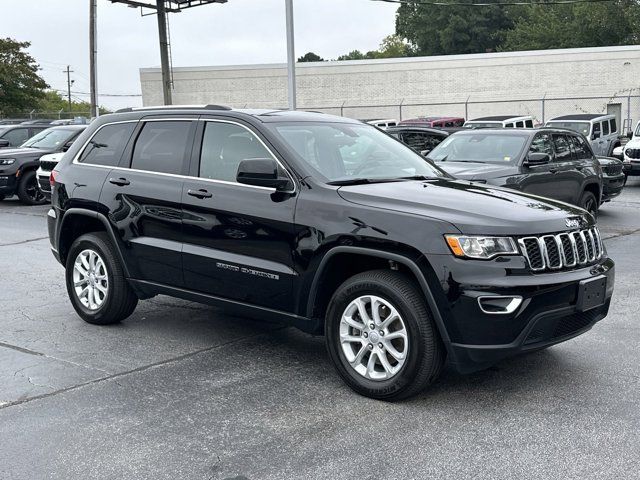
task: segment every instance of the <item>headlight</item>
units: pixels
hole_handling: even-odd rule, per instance
[[[0,165],[10,165],[14,163],[15,161],[15,159],[11,158],[0,158]]]
[[[479,259],[489,259],[499,255],[511,255],[518,254],[517,248],[513,239],[509,237],[492,237],[476,236],[454,235],[445,235],[447,243],[454,255],[458,257],[474,258]]]

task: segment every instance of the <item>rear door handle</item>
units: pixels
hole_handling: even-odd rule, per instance
[[[205,189],[193,190],[189,189],[187,192],[188,195],[195,197],[200,199],[211,198],[213,195],[206,190]]]
[[[123,186],[130,185],[130,181],[129,181],[126,179],[121,177],[119,178],[111,178],[109,179],[109,183],[119,186]]]

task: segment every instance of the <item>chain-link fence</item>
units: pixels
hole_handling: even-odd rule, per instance
[[[609,96],[557,97],[549,97],[545,95],[540,98],[480,100],[474,100],[470,97],[458,102],[428,103],[420,103],[400,102],[396,104],[370,105],[353,105],[346,101],[340,105],[316,107],[301,107],[305,109],[366,120],[381,119],[393,119],[400,120],[424,116],[444,116],[461,117],[467,119],[493,115],[531,115],[538,126],[557,116],[584,113],[606,113],[615,115],[623,133],[633,128],[634,122],[640,119],[640,95]]]
[[[25,111],[11,115],[7,115],[0,112],[0,120],[7,118],[23,119],[27,120],[50,119],[73,119],[77,117],[83,117],[90,118],[91,116],[89,111],[84,112],[82,111],[71,111],[71,112],[62,110],[56,111],[26,110]]]

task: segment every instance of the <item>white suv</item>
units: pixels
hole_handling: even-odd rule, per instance
[[[482,117],[470,120],[464,123],[463,128],[469,128],[532,128],[534,127],[533,118],[529,116],[499,115],[500,116],[494,116]]]
[[[545,126],[559,128],[564,128],[576,131],[585,136],[589,142],[596,156],[611,156],[615,148],[620,146],[620,135],[617,124],[615,115],[605,114],[574,114],[554,118],[546,122]]]
[[[640,120],[636,125],[635,131],[628,133],[630,140],[622,147],[617,147],[613,153],[613,156],[622,160],[624,172],[626,176],[640,176]]]

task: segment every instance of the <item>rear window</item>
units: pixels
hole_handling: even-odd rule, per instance
[[[603,135],[608,135],[609,133],[609,121],[603,121],[602,124]]]
[[[526,120],[525,123],[525,127],[528,128],[533,128],[533,121],[531,120]]]
[[[611,119],[610,122],[610,129],[611,133],[615,133],[617,132],[617,128],[616,121],[615,119]]]
[[[131,164],[131,169],[170,174],[179,174],[183,171],[183,167],[186,157],[189,136],[193,123],[192,121],[148,121],[144,125],[136,141],[133,152]]]
[[[85,147],[80,156],[78,161],[87,164],[107,166],[116,166],[119,162],[126,146],[137,123],[135,122],[106,125],[100,128]]]

